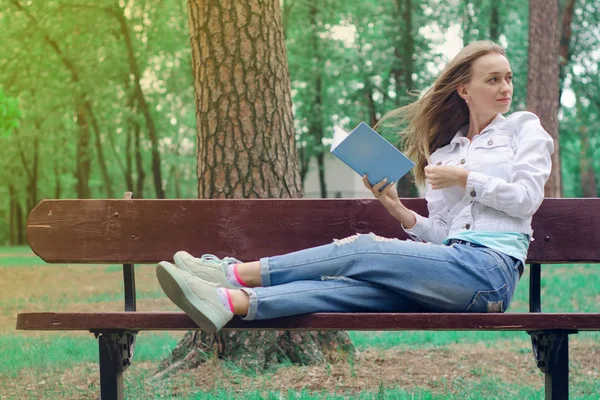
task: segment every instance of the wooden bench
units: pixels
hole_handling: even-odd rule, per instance
[[[27,229],[29,243],[36,254],[49,263],[123,263],[125,312],[55,313],[24,313],[18,315],[17,329],[63,331],[77,330],[90,331],[99,339],[101,399],[123,398],[123,371],[131,364],[136,334],[144,330],[193,330],[198,328],[185,314],[177,312],[136,312],[134,264],[169,260],[177,250],[186,250],[196,255],[211,253],[220,257],[232,256],[245,261],[256,260],[263,256],[280,254],[326,243],[355,234],[373,232],[381,236],[407,238],[400,226],[375,200],[340,199],[179,200],[44,200],[30,213]],[[391,331],[416,330],[525,331],[531,335],[534,355],[538,366],[545,374],[546,399],[568,399],[568,335],[583,331],[600,330],[600,313],[542,313],[540,298],[541,264],[546,263],[596,263],[600,261],[600,199],[547,199],[534,218],[534,240],[529,251],[530,295],[530,313],[480,314],[405,313],[343,314],[321,313],[262,321],[246,322],[236,318],[224,328],[230,330],[371,330]],[[427,213],[424,199],[406,199],[404,204],[423,215]]]

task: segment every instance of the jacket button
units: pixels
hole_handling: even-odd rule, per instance
[[[472,189],[471,193],[470,191],[470,196],[472,197],[476,197],[476,194],[475,189]]]
[[[465,164],[466,160],[464,158],[460,160],[461,165],[462,164]]]
[[[493,144],[493,140],[491,139],[486,143],[491,146]]]
[[[440,161],[435,164],[439,166],[443,163],[441,161]]]
[[[470,229],[471,225],[467,223],[465,226],[465,229],[468,229],[466,230]]]

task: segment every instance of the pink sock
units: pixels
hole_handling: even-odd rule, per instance
[[[222,302],[224,307],[228,309],[232,312],[234,312],[234,309],[231,295],[227,289],[223,288],[218,288],[217,291],[219,297]]]
[[[241,278],[237,270],[238,264],[231,264],[227,266],[227,271],[226,276],[230,283],[238,287],[249,287]]]

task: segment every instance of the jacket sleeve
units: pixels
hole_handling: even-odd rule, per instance
[[[469,200],[473,200],[517,218],[527,218],[532,216],[542,203],[544,196],[544,187],[551,173],[551,155],[554,151],[553,139],[543,128],[538,117],[534,113],[522,112],[514,122],[516,132],[515,137],[516,147],[513,167],[509,182],[497,177],[493,177],[474,171],[469,172],[466,186],[465,195]]]
[[[428,242],[438,244],[442,244],[448,233],[447,219],[448,209],[445,201],[442,196],[442,191],[438,190],[431,190],[430,185],[427,184],[426,198],[429,217],[424,217],[413,211],[416,219],[416,225],[410,229],[402,228],[413,240],[421,242]]]

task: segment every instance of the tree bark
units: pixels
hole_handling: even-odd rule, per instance
[[[469,7],[472,1],[469,0],[464,0],[463,15],[462,19],[463,31],[463,46],[468,45],[471,40],[471,33],[472,23],[473,23]]]
[[[563,84],[566,73],[568,63],[569,63],[571,55],[570,50],[570,45],[572,34],[572,28],[571,28],[573,17],[575,0],[567,0],[563,12],[561,28],[561,33],[559,51],[559,102],[562,95]]]
[[[85,112],[83,108],[79,106],[77,113],[78,136],[76,148],[76,169],[75,174],[77,182],[76,185],[76,191],[78,199],[86,199],[90,198],[89,178],[90,176],[90,164],[91,166],[89,147],[90,135]]]
[[[548,182],[545,187],[545,197],[562,197],[562,189],[560,161],[560,153],[558,136],[559,80],[559,69],[558,56],[559,46],[558,23],[558,1],[530,0],[528,77],[527,96],[527,106],[528,110],[538,115],[544,127],[554,140],[555,151],[552,156],[552,171]]]
[[[135,144],[134,148],[135,156],[135,162],[137,175],[136,188],[136,193],[135,191],[136,198],[140,199],[144,198],[144,183],[146,174],[144,169],[143,162],[141,144],[141,130],[138,122],[134,122],[134,134]]]
[[[140,84],[141,74],[135,55],[131,33],[123,11],[119,6],[119,12],[115,14],[120,24],[121,32],[124,37],[130,70],[130,72],[133,76],[133,81],[137,102],[144,116],[149,139],[152,146],[151,152],[152,158],[152,166],[153,180],[156,193],[156,197],[160,199],[165,198],[165,193],[162,184],[161,159],[158,147],[158,136],[153,117]]]
[[[55,186],[54,199],[60,199],[61,197],[62,191],[62,187],[60,179],[61,168],[60,167],[58,158],[55,158],[54,161],[55,184]]]
[[[405,70],[405,75],[404,79],[406,90],[410,92],[414,90],[414,86],[412,76],[414,72],[414,65],[413,56],[415,51],[413,31],[413,19],[412,0],[404,0],[404,8],[403,13],[404,25],[406,29],[404,37],[404,43],[403,62]],[[418,197],[419,193],[412,179],[412,174],[408,173],[397,182],[397,192],[400,197]],[[395,98],[399,98],[399,93],[397,93]]]
[[[311,26],[312,44],[313,55],[312,60],[312,71],[315,78],[314,83],[314,98],[310,122],[310,133],[315,139],[315,146],[317,150],[316,155],[320,188],[321,198],[327,198],[327,188],[325,174],[325,150],[322,142],[324,134],[323,129],[322,100],[321,92],[322,90],[322,78],[321,74],[322,68],[318,33],[317,16],[318,11],[317,0],[312,0],[309,13]]]
[[[10,222],[9,243],[12,245],[20,245],[25,244],[24,235],[23,212],[17,191],[14,185],[9,183],[10,209]]]
[[[502,6],[502,0],[496,0],[491,2],[490,23],[490,39],[495,42],[498,42],[500,34],[500,21],[499,10]]]
[[[588,127],[583,124],[579,126],[579,133],[581,141],[580,158],[580,177],[583,197],[598,197],[595,172],[593,168],[593,164],[590,155],[590,149],[588,135]]]
[[[15,232],[16,228],[16,200],[15,189],[13,184],[8,184],[9,192],[9,245],[12,246],[16,245],[16,236]]]
[[[39,140],[37,136],[32,139],[32,148],[31,155],[32,159],[28,160],[24,150],[19,139],[15,137],[19,154],[27,179],[27,197],[26,206],[28,211],[32,210],[38,202],[37,198],[38,190],[37,192],[38,170],[39,148]]]
[[[256,0],[189,0],[189,23],[191,35],[192,57],[197,110],[199,198],[285,198],[302,197],[293,121],[290,83],[279,4],[279,0],[260,1]],[[307,363],[322,361],[330,354],[352,353],[353,348],[348,336],[342,332],[222,332],[214,336],[196,330],[187,334],[172,353],[171,357],[163,362],[157,375],[162,376],[180,369],[198,366],[206,359],[202,354],[210,353],[212,357],[218,357],[255,370],[261,370],[283,360]]]

